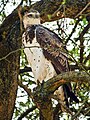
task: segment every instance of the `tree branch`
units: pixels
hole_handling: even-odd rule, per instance
[[[27,6],[23,7],[22,8],[22,14],[27,10],[31,9],[30,8],[38,10],[40,12],[42,21],[44,22],[57,20],[63,18],[63,17],[70,18],[75,18],[76,15],[81,12],[83,8],[88,4],[90,3],[87,1],[77,0],[78,1],[74,0],[69,0],[69,1],[65,3],[65,11],[64,11],[63,7],[59,7],[64,5],[62,4],[63,0],[57,1],[59,0],[50,1],[52,0],[42,0],[38,2],[37,2],[31,6],[30,4],[30,7]],[[19,21],[18,10],[18,6],[4,21],[2,25],[0,27],[0,35],[1,33],[4,29],[6,33],[4,34],[6,35],[8,30],[12,28],[10,27],[17,21]],[[86,15],[88,14],[89,17],[90,15],[90,6],[88,6],[87,9],[86,8],[83,12],[83,14],[87,14]],[[5,26],[8,24],[8,27]],[[64,16],[64,12],[65,12],[65,16]],[[52,17],[48,17],[48,15],[50,16]],[[57,9],[60,8],[59,10]],[[52,14],[55,13],[54,15]],[[11,19],[12,18],[14,19]]]
[[[81,13],[79,13],[74,17],[76,18],[80,16],[80,14],[81,16],[83,12],[90,6],[90,2],[79,12]]]
[[[23,85],[21,81],[19,79],[18,84],[19,86],[24,89],[31,98],[33,98],[33,96],[30,89],[26,86],[28,85]]]
[[[32,71],[31,67],[26,67],[25,65],[24,69],[20,69],[19,74],[26,72],[31,72]]]
[[[77,112],[78,113],[74,113],[76,114],[72,116],[71,120],[73,120],[79,116],[82,110],[83,108],[84,110],[86,100],[84,100],[83,104],[81,106]]]
[[[21,74],[25,72],[32,72],[32,71],[31,67],[29,67],[25,66],[23,69],[20,69],[19,74]],[[71,71],[73,71],[77,69],[82,70],[84,69],[82,67],[82,69],[76,65],[69,65]],[[90,70],[90,67],[84,66],[85,70],[88,70],[86,71]],[[90,56],[89,55],[89,57],[90,57]],[[88,60],[89,60],[89,59],[88,58]]]
[[[80,34],[76,41],[80,39],[86,34],[90,27],[90,21]]]
[[[77,72],[73,71],[71,72],[66,72],[58,75],[52,78],[45,82],[43,80],[43,83],[38,85],[34,90],[33,94],[32,92],[31,94],[31,90],[26,87],[28,86],[21,84],[23,83],[19,82],[20,87],[22,87],[28,94],[33,100],[38,108],[39,110],[40,108],[41,113],[46,116],[46,115],[50,115],[48,116],[51,118],[50,116],[52,115],[54,117],[52,114],[53,114],[53,111],[50,111],[52,108],[53,110],[52,105],[50,98],[52,98],[52,95],[57,88],[62,85],[68,82],[79,82],[86,83],[90,84],[90,77],[87,73],[83,72]],[[49,113],[47,114],[46,113],[47,109]]]
[[[79,0],[75,1],[77,0],[72,0],[66,1],[63,5],[62,1],[63,3],[63,0],[58,0],[60,1],[56,0],[52,1],[44,0],[45,1],[40,1],[31,6],[31,8],[38,10],[41,14],[42,21],[44,22],[48,21],[52,21],[63,18],[63,17],[74,18],[78,17],[82,13],[88,15],[86,14],[90,12],[90,8],[89,1],[85,1]],[[48,16],[49,15],[51,16],[49,20]],[[64,8],[65,5],[65,10]]]
[[[66,38],[65,44],[67,44],[70,39],[75,31],[77,26],[81,19],[78,19],[75,24],[72,30],[72,31],[67,39]]]
[[[66,72],[58,75],[52,78],[45,82],[43,88],[46,89],[46,90],[48,94],[54,92],[59,86],[68,82],[79,82],[86,83],[90,84],[90,77],[87,73],[83,72],[78,72],[72,71],[70,72]]]
[[[90,60],[90,52],[89,55],[85,58],[84,63],[85,65],[87,61]]]
[[[54,77],[43,83],[38,86],[36,86],[38,87],[34,90],[37,91],[36,93],[41,91],[43,88],[43,97],[45,93],[46,96],[47,95],[52,93],[60,86],[68,82],[77,82],[86,83],[90,84],[90,77],[87,73],[83,72],[79,72],[72,71],[68,72],[65,72]],[[33,98],[33,94],[32,94],[30,89],[27,88],[27,86],[22,84],[23,83],[19,81],[18,83],[20,87],[22,87],[28,94],[31,98]]]
[[[29,114],[31,112],[37,108],[38,107],[34,106],[33,107],[28,109],[20,115],[20,117],[16,120],[22,120],[22,118],[23,118]]]
[[[77,69],[82,70],[84,69],[82,67],[82,69],[77,65],[68,65],[70,66],[70,70],[73,71]],[[88,70],[86,71],[90,70],[90,67],[88,66],[89,67],[85,66],[84,65],[85,70]],[[88,58],[88,60],[89,60],[89,59]],[[85,64],[85,63],[84,62],[84,64]]]
[[[80,40],[80,63],[83,63],[83,59],[84,49],[85,45],[84,47],[84,37],[82,37],[86,34],[90,27],[90,21],[88,24],[83,30],[80,34],[78,38],[76,39],[79,40]]]

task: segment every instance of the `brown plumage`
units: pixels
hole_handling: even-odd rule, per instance
[[[30,11],[30,12],[25,14],[23,21],[25,29],[26,29],[23,35],[23,45],[26,47],[25,50],[24,50],[27,57],[28,63],[31,65],[32,71],[34,75],[36,82],[38,81],[42,82],[43,80],[46,81],[51,78],[58,74],[62,73],[63,72],[69,71],[68,58],[66,53],[64,52],[66,51],[63,45],[62,40],[58,37],[59,36],[50,30],[46,28],[41,25],[40,26],[40,22],[39,13],[36,11]],[[68,106],[68,99],[69,97],[76,102],[78,102],[78,100],[77,98],[72,91],[70,82],[61,86],[58,88],[59,89],[55,91],[55,93],[60,101],[60,103],[62,102]],[[35,16],[39,16],[37,17],[35,19]],[[62,108],[62,105],[61,106]]]

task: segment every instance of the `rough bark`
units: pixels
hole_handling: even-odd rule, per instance
[[[20,48],[21,43],[20,30],[20,26],[18,14],[18,9],[16,9],[8,16],[0,27],[0,120],[11,120],[14,108],[15,101],[16,97],[17,87],[18,87],[17,83],[19,70],[19,51],[9,55],[8,57],[5,57],[6,55],[15,50]],[[51,21],[53,21],[64,17],[73,18],[78,17],[83,14],[89,16],[90,14],[90,4],[89,0],[68,0],[68,2],[64,4],[61,5],[62,1],[63,0],[54,0],[47,1],[49,0],[43,0],[45,1],[40,1],[36,3],[30,7],[23,7],[22,9],[22,13],[27,9],[32,8],[38,10],[41,14],[41,16],[42,22]],[[47,96],[47,101],[46,101],[39,105],[37,101],[36,102],[38,108],[42,109],[41,113],[42,113],[45,120],[49,119],[52,120],[53,118],[51,101]],[[48,110],[46,115],[46,108]],[[48,92],[50,89],[52,88],[48,88]],[[87,8],[84,10],[85,6]],[[54,85],[53,88],[54,89],[55,89]],[[64,82],[66,81],[61,81]],[[80,12],[81,10],[81,14]],[[5,59],[2,59],[3,58]],[[45,104],[47,105],[44,105]],[[46,119],[45,117],[46,116]]]
[[[66,72],[58,75],[52,78],[46,82],[44,84],[43,88],[47,90],[48,94],[51,93],[56,90],[59,86],[68,82],[77,82],[86,83],[90,84],[90,74],[88,74],[85,72],[78,72],[72,71],[70,72]]]
[[[46,0],[42,1],[44,0],[40,1],[31,6],[31,8],[38,10],[41,14],[42,22],[51,21],[52,21],[66,17],[64,18],[71,18],[75,19],[75,18],[80,16],[83,15],[87,16],[89,15],[90,17],[90,1],[88,0],[67,0],[66,3],[63,3],[63,0],[48,0],[50,1]]]
[[[39,11],[41,15],[41,21],[43,22],[47,22],[56,20],[60,19],[64,17],[67,18],[71,18],[76,19],[74,18],[81,16],[79,15],[90,16],[90,4],[89,0],[76,0],[78,1],[74,0],[67,0],[69,1],[64,4],[62,4],[62,1],[64,0],[53,0],[55,1],[51,0],[50,1],[46,0],[42,0],[38,2],[37,2],[31,6],[29,8],[28,6],[22,7],[21,13],[23,14],[26,10],[33,9],[35,9]],[[15,23],[15,21],[19,20],[18,13],[18,11],[19,5],[5,20],[3,24],[1,25],[0,29],[0,33],[1,35],[1,31],[8,31],[10,29],[11,25]],[[6,27],[6,25],[8,22],[8,27]],[[4,35],[7,35],[5,32]]]
[[[51,98],[55,97],[53,95],[53,94],[58,87],[68,82],[86,83],[90,84],[90,75],[86,74],[88,73],[83,72],[79,72],[71,71],[73,72],[68,72],[60,74],[59,75],[52,78],[45,82],[43,80],[43,83],[36,87],[33,93],[31,91],[26,85],[23,85],[19,80],[19,83],[18,83],[20,87],[22,87],[27,93],[34,101],[34,102],[39,110],[40,110],[41,115],[41,119],[39,120],[57,120],[58,118],[58,111],[60,110],[60,106],[59,103],[56,107],[58,108],[55,109],[52,107]],[[72,112],[68,110],[70,109],[67,109],[67,112]]]
[[[15,50],[20,48],[20,33],[19,24],[18,22],[14,24],[12,24],[10,28],[7,31],[8,25],[9,20],[8,22],[4,24],[5,28],[3,29],[2,34],[0,37],[0,120],[11,120],[12,118],[13,113],[15,104],[16,97],[18,85],[17,81],[18,81],[19,65],[19,51],[12,54],[9,54],[13,51],[15,51]],[[4,34],[5,32],[5,36]]]
[[[43,82],[42,85],[38,86],[34,92],[33,94],[33,98],[34,102],[40,111],[40,120],[53,120],[53,111],[52,102],[49,95],[44,93],[47,93],[43,90],[45,90],[43,87]]]
[[[18,85],[17,82],[18,72],[18,68],[17,66],[19,62],[19,56],[18,58],[17,54],[15,54],[11,56],[12,57],[8,59],[8,62],[7,60],[1,61],[0,62],[0,120],[11,120],[14,108],[15,101],[16,97],[16,93]],[[12,64],[13,63],[15,64]]]

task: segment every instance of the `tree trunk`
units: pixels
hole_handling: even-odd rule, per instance
[[[17,83],[19,70],[19,49],[21,44],[20,29],[19,30],[20,26],[19,19],[17,12],[17,8],[12,14],[8,16],[1,26],[0,29],[0,120],[11,120],[14,108],[16,96],[18,85]],[[58,2],[58,0],[53,1],[51,0],[50,1],[46,0],[44,1],[40,1],[30,7],[37,10],[41,13],[42,22],[49,21],[51,21],[65,17],[71,18],[75,18],[80,16],[80,15],[84,14],[87,16],[90,11],[90,4],[89,0],[86,0],[84,3],[83,0],[70,0],[66,3],[62,5],[62,0],[59,1],[61,2]],[[36,102],[35,102],[40,110],[42,115],[44,119],[42,120],[53,120],[53,112],[51,102],[48,98],[48,100],[44,102],[44,104],[39,105],[37,100]],[[86,5],[86,9],[84,11],[84,9]],[[81,10],[81,14],[80,12]],[[46,113],[47,111],[47,115]],[[25,8],[24,9],[25,11]]]
[[[19,58],[20,54],[18,53],[20,53],[17,49],[21,48],[20,47],[20,40],[18,39],[20,36],[19,22],[18,24],[12,25],[11,26],[8,30],[8,31],[0,31],[0,120],[11,120],[12,118],[12,116],[14,109],[16,97],[18,85],[17,83],[18,79],[19,67]],[[9,23],[5,24],[3,23],[5,27],[6,24],[6,28],[5,30],[7,29],[7,24]]]
[[[40,120],[54,120],[53,117],[53,110],[51,101],[50,100],[44,101],[46,100],[42,101],[42,103],[40,107]]]
[[[15,101],[16,97],[16,93],[18,85],[17,83],[18,73],[18,68],[17,66],[19,62],[18,59],[19,61],[18,57],[19,58],[17,54],[13,54],[15,55],[12,55],[11,60],[10,58],[8,62],[7,60],[0,61],[0,120],[11,120],[14,108]],[[12,64],[13,63],[15,64]]]
[[[53,111],[52,102],[50,96],[45,95],[47,94],[47,90],[45,88],[43,91],[43,85],[39,85],[41,86],[38,86],[34,92],[32,93],[34,93],[33,96],[34,103],[35,103],[40,111],[40,120],[54,120],[53,117]]]

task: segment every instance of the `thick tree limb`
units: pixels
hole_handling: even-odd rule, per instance
[[[44,22],[48,21],[52,21],[60,19],[64,17],[69,18],[75,18],[76,15],[81,12],[83,8],[89,4],[89,1],[88,0],[82,1],[84,0],[70,0],[63,5],[62,2],[64,0],[58,0],[60,1],[56,0],[53,1],[49,0],[51,1],[46,0],[42,1],[42,0],[38,2],[37,2],[31,6],[30,7],[24,6],[26,7],[22,7],[22,13],[27,10],[31,8],[34,9],[38,10],[40,12],[42,21]],[[16,9],[7,17],[3,23],[0,28],[0,34],[1,32],[1,31],[5,30],[7,32],[3,35],[6,35],[8,30],[12,27],[10,26],[16,23],[15,22],[19,20],[18,12],[18,8]],[[84,10],[81,15],[83,14],[87,16],[87,15],[90,16],[90,5],[88,5],[87,9]],[[6,24],[8,24],[8,27],[6,27]],[[65,10],[64,12],[64,8],[65,6]]]
[[[39,109],[40,109],[41,114],[44,115],[43,117],[49,116],[48,117],[52,120],[54,119],[52,118],[56,116],[53,116],[53,111],[51,111],[51,109],[53,110],[50,98],[52,97],[52,95],[54,92],[59,86],[68,82],[76,82],[89,83],[90,85],[90,76],[88,75],[84,72],[77,72],[74,71],[70,72],[66,72],[58,75],[39,85],[35,88],[33,93],[31,93],[31,90],[26,87],[28,86],[21,84],[23,83],[19,82],[20,87],[22,87],[34,101],[36,105],[38,108]],[[48,111],[48,115],[47,113],[46,111]],[[42,119],[44,120],[44,118]],[[47,120],[46,118],[45,120]]]
[[[12,29],[9,29],[9,31],[5,31],[7,30],[5,29],[4,28],[2,32],[0,28],[0,58],[2,58],[7,55],[9,54],[9,56],[7,56],[7,60],[5,59],[4,58],[1,62],[0,60],[0,119],[5,120],[9,120],[11,119],[13,114],[14,108],[16,97],[18,87],[17,80],[18,82],[19,66],[19,57],[20,55],[18,50],[18,52],[14,50],[20,49],[21,44],[20,39],[20,30],[18,24],[19,26],[19,22],[15,23],[17,24],[11,25],[12,27]],[[9,20],[5,25],[8,30],[8,27],[8,26],[10,22]],[[9,53],[13,52],[11,51],[15,51],[14,53],[10,55]],[[6,33],[8,33],[7,35],[6,37]],[[4,34],[5,32],[5,36]]]
[[[77,82],[86,83],[90,84],[90,77],[87,73],[83,72],[79,72],[71,71],[70,72],[66,72],[58,75],[52,78],[45,82],[44,82],[38,86],[37,87],[35,90],[36,91],[37,89],[37,92],[40,92],[42,89],[44,94],[45,91],[45,95],[48,94],[53,93],[59,86],[68,82]],[[32,98],[33,94],[32,94],[30,89],[28,89],[26,85],[24,85],[19,81],[18,83],[20,87],[24,88],[24,89],[32,99],[33,97]]]
[[[41,91],[43,91],[43,96],[48,96],[48,94],[50,94],[54,92],[59,86],[68,82],[77,82],[86,83],[90,84],[90,77],[87,73],[83,72],[78,72],[72,71],[70,72],[66,72],[58,75],[52,78],[38,86],[37,87],[35,90],[38,96],[40,95],[41,96],[40,90]],[[28,90],[28,88],[21,84],[23,83],[19,82],[20,87],[23,87],[26,92],[28,92],[28,93],[31,97],[31,93],[32,94],[30,90]]]
[[[78,72],[72,71],[70,72],[66,72],[58,75],[52,78],[46,82],[44,84],[43,88],[47,90],[48,94],[55,91],[59,86],[68,82],[79,82],[86,83],[90,84],[90,77],[87,73],[83,72]]]
[[[31,93],[31,91],[27,86],[22,84],[23,83],[19,81],[18,83],[20,87],[22,87],[27,93],[34,101],[35,102],[37,107],[40,111],[41,115],[45,115],[41,117],[43,117],[42,120],[46,117],[45,116],[48,118],[44,120],[46,120],[53,120],[53,114],[52,103],[50,99],[51,98],[48,98],[46,94],[45,99],[46,97],[45,101],[42,96],[43,96],[43,94],[40,89],[40,86],[37,87],[39,88],[35,90],[34,93]]]
[[[47,1],[49,0],[43,0],[45,1],[40,1],[31,6],[32,8],[38,10],[41,14],[42,20],[43,22],[48,21],[52,21],[63,18],[64,17],[72,18],[76,18],[76,16],[78,17],[82,15],[83,14],[87,16],[88,15],[90,15],[90,14],[88,14],[90,11],[90,4],[88,0],[82,1],[84,0],[76,0],[78,1],[74,0],[69,0],[65,2],[67,3],[62,4],[63,0],[58,0],[60,1],[56,0],[52,1],[54,0]],[[49,16],[51,15],[50,19],[48,18],[48,14]]]

